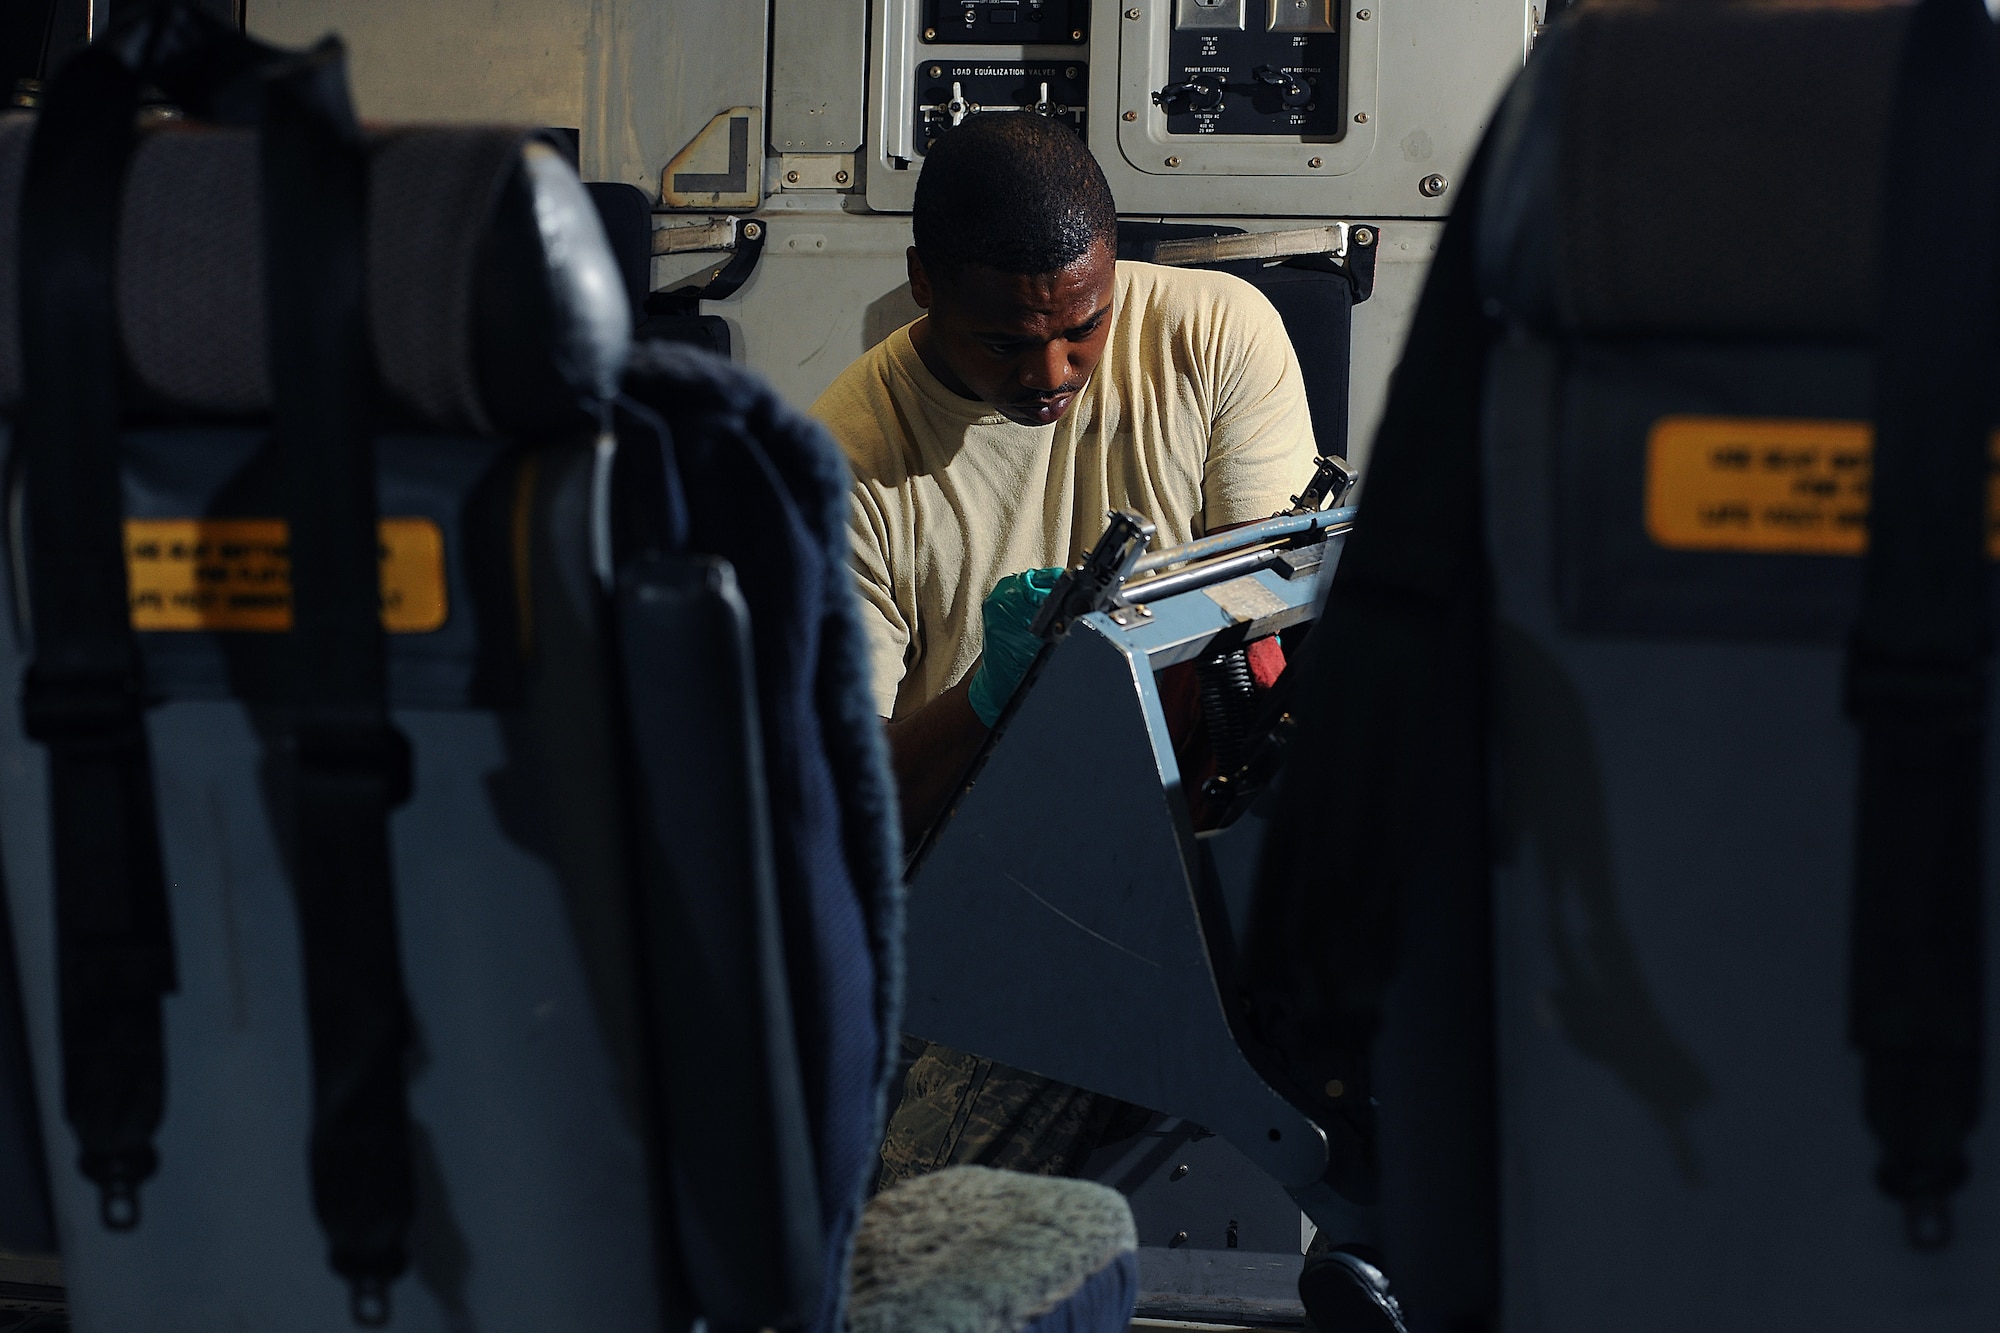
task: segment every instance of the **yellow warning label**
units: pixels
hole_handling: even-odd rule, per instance
[[[287,524],[281,519],[176,519],[126,519],[125,540],[133,629],[141,631],[222,631],[283,632],[291,628],[292,614]],[[429,518],[399,517],[379,521],[382,617],[384,629],[398,633],[427,633],[442,627],[448,614],[441,528]]]
[[[1865,551],[1874,430],[1869,422],[1672,416],[1657,420],[1648,439],[1645,514],[1648,535],[1659,545],[1673,549],[1795,554],[1860,555]],[[1989,482],[1989,514],[2000,513],[2000,473]],[[2000,558],[2000,528],[1989,518],[1989,551]],[[1994,436],[1993,451],[2000,463],[2000,435]]]

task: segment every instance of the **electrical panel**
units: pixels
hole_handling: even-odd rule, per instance
[[[1164,113],[1169,134],[1289,135],[1331,143],[1346,130],[1340,93],[1341,39],[1339,13],[1333,0],[1178,0],[1169,45],[1169,83],[1153,92],[1150,101]]]
[[[1379,117],[1380,17],[1370,3],[1342,0],[1153,0],[1121,10],[1117,138],[1118,154],[1136,171],[1145,175],[1332,178],[1355,172],[1374,155]]]
[[[915,141],[918,151],[925,154],[938,136],[973,115],[990,112],[1033,112],[1065,123],[1083,135],[1087,93],[1087,67],[1077,62],[1031,62],[1017,63],[936,59],[924,63],[919,70],[915,104]]]
[[[1009,108],[1052,116],[1079,129],[1106,174],[1121,212],[1134,215],[1232,217],[1439,217],[1451,211],[1458,179],[1501,91],[1526,57],[1541,5],[1535,0],[1187,0],[873,0],[866,200],[876,212],[908,211],[926,152],[939,134],[969,117]]]
[[[1019,45],[1084,43],[1088,33],[1089,0],[923,0],[923,42],[959,45],[984,44]]]

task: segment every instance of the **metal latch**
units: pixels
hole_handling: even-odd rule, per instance
[[[1075,567],[1066,571],[1040,609],[1030,629],[1037,637],[1053,640],[1061,637],[1078,617],[1112,607],[1116,594],[1144,553],[1157,531],[1152,523],[1128,511],[1111,510],[1107,528],[1089,554]]]
[[[1349,248],[1349,223],[1339,222],[1329,225],[1281,231],[1257,232],[1160,241],[1155,250],[1152,262],[1169,266],[1187,266],[1246,260],[1280,261],[1303,256],[1326,256],[1344,260]]]
[[[1328,507],[1338,508],[1359,479],[1359,470],[1352,467],[1345,458],[1337,455],[1322,455],[1315,458],[1316,473],[1303,492],[1293,497],[1291,514],[1313,513]]]
[[[712,216],[703,222],[690,225],[670,225],[655,229],[651,237],[651,254],[656,255],[705,252],[734,252],[737,248],[741,219],[735,216]]]

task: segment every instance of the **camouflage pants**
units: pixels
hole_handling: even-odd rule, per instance
[[[1120,1131],[1135,1130],[1145,1115],[1126,1103],[934,1043],[926,1043],[909,1072],[901,1099],[891,1115],[881,1154],[880,1188],[951,1165],[974,1164],[1040,1175],[1075,1175],[1098,1143]]]

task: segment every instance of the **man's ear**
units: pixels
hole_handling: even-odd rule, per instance
[[[913,300],[921,309],[931,310],[934,298],[933,288],[915,247],[911,245],[906,252],[908,278]]]

